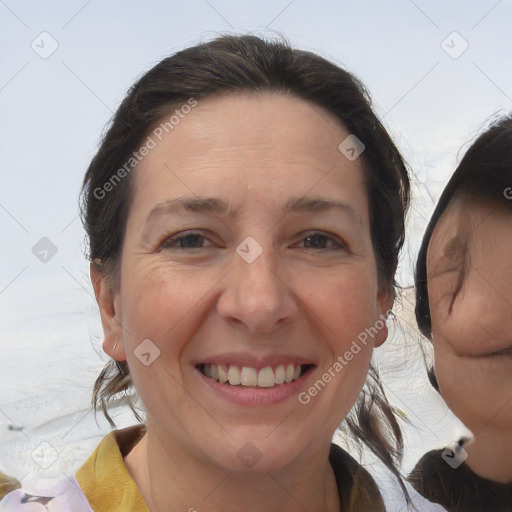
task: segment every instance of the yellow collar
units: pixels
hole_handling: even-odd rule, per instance
[[[78,470],[75,476],[91,507],[96,512],[103,512],[107,509],[111,512],[150,512],[148,507],[139,489],[128,471],[123,458],[144,435],[144,425],[135,425],[130,427],[113,431],[106,436],[87,460]]]

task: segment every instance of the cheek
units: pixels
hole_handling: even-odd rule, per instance
[[[441,395],[449,408],[468,428],[474,427],[476,418],[479,416],[479,403],[482,399],[478,395],[479,391],[474,380],[468,378],[467,370],[467,366],[461,358],[456,357],[450,352],[436,346],[435,351],[435,371]]]
[[[323,356],[316,379],[309,388],[304,389],[300,399],[311,400],[309,406],[315,409],[314,415],[324,420],[327,430],[336,428],[347,415],[360,394],[366,379],[373,351],[372,330],[377,324],[376,291],[371,282],[359,274],[354,276],[346,274],[343,279],[332,277],[323,281],[323,286],[318,286],[318,280],[302,281],[304,303],[307,314],[314,325],[314,341],[323,349],[319,351]],[[379,319],[382,324],[376,326],[382,328],[386,320]]]
[[[378,317],[376,276],[368,268],[354,266],[350,268],[345,268],[338,271],[301,273],[296,277],[294,289],[300,305],[301,301],[324,325],[334,338],[334,344],[341,347],[348,343],[362,331],[375,323]],[[307,316],[307,310],[303,315]]]
[[[439,383],[441,395],[455,415],[469,428],[475,432],[490,422],[503,423],[509,430],[512,419],[512,403],[510,399],[510,390],[512,386],[511,358],[477,358],[457,357],[450,351],[435,344],[435,366],[437,379]]]
[[[187,345],[205,320],[205,306],[210,299],[208,294],[219,279],[217,274],[209,278],[207,273],[191,275],[159,264],[147,263],[134,268],[130,275],[123,283],[123,332],[126,348],[126,356],[135,387],[147,411],[157,411],[162,408],[163,400],[174,405],[172,410],[166,409],[168,414],[174,415],[177,410],[182,412],[191,407],[186,394],[182,392],[183,386],[183,369],[180,364]]]
[[[512,293],[503,282],[492,282],[491,276],[486,276],[484,272],[475,270],[470,273],[464,288],[464,294],[460,303],[460,316],[466,320],[467,325],[465,333],[471,346],[473,337],[474,337],[475,350],[487,351],[492,352],[512,347]]]
[[[157,346],[169,369],[175,367],[179,361],[179,357],[187,342],[193,336],[194,331],[201,322],[204,306],[210,299],[209,295],[219,278],[219,273],[190,271],[186,272],[171,267],[168,262],[153,262],[135,266],[123,283],[123,321],[124,333],[127,346],[127,357],[133,359],[137,348],[142,341],[148,339]]]
[[[377,291],[370,280],[366,280],[360,276],[349,276],[345,279],[331,279],[325,287],[324,292],[310,298],[310,306],[318,315],[323,314],[322,321],[316,324],[325,336],[328,358],[324,366],[336,375],[334,389],[337,389],[336,399],[350,403],[356,398],[365,381],[373,350],[373,338],[379,330],[385,327],[385,316],[379,317],[377,313],[376,295]],[[329,328],[321,330],[324,325]]]
[[[446,296],[435,295],[432,299],[432,307],[431,311],[433,331],[443,338],[452,348],[456,354],[477,356],[486,354],[507,348],[512,344],[512,306],[492,287],[475,271],[465,279],[463,286],[454,298]],[[449,301],[452,305],[449,311]]]
[[[472,379],[467,376],[467,368],[469,360],[455,356],[451,350],[440,340],[436,338],[434,345],[435,372],[442,396],[449,405],[464,402],[463,398],[466,392],[469,392],[473,386]]]

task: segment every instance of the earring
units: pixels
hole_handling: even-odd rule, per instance
[[[118,339],[117,339],[114,345],[112,353],[112,358],[115,359],[114,355],[115,355],[116,348],[118,343]]]
[[[119,340],[116,340],[116,341],[113,348],[112,355],[111,357],[116,365],[119,372],[123,374],[125,373],[123,369],[115,357],[115,353],[117,346]]]

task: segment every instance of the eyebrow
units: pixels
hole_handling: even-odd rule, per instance
[[[147,222],[154,216],[175,214],[181,211],[187,211],[195,213],[202,213],[226,217],[236,218],[240,210],[240,206],[232,208],[226,200],[220,198],[210,197],[181,197],[174,199],[170,199],[156,205],[148,215]],[[291,199],[280,209],[283,215],[290,213],[314,213],[327,211],[335,209],[347,213],[362,226],[363,222],[361,216],[350,204],[336,200],[317,197],[300,197]]]

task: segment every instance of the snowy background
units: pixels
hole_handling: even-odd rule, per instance
[[[407,0],[351,2],[345,1],[270,0],[110,1],[70,1],[0,0],[0,236],[0,469],[28,483],[73,473],[110,429],[100,413],[96,424],[89,405],[94,380],[107,359],[101,349],[101,326],[84,256],[84,233],[79,220],[77,202],[83,174],[96,149],[101,132],[134,80],[166,55],[222,33],[284,34],[295,47],[314,51],[345,66],[364,82],[373,96],[375,107],[414,171],[414,200],[408,227],[408,243],[400,266],[400,280],[403,286],[411,286],[413,264],[423,230],[442,189],[465,147],[495,114],[512,111],[512,0],[445,1]],[[397,312],[401,323],[384,346],[376,352],[390,400],[407,413],[412,424],[404,429],[407,441],[404,471],[408,472],[421,454],[434,447],[441,447],[457,438],[462,428],[428,384],[412,318],[411,296],[407,292]],[[31,250],[43,236],[51,240],[57,252],[44,264]],[[120,427],[134,423],[132,415],[121,407],[113,414]]]

